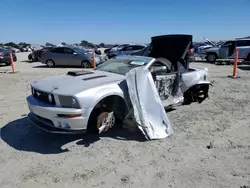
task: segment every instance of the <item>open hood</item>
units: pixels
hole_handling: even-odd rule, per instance
[[[204,37],[203,39],[207,41],[210,45],[214,46],[217,45],[208,39]]]
[[[176,34],[171,34],[173,35],[169,35],[155,36],[151,38],[151,43],[145,48],[143,50],[132,53],[129,55],[136,55],[147,56],[155,58],[160,58],[160,57],[168,59],[173,65],[175,67],[179,66],[178,65],[178,61],[180,61],[185,58],[188,52],[188,49],[191,49],[193,46],[192,39],[192,35]],[[182,61],[183,66],[187,69],[188,69],[188,62]]]
[[[178,61],[185,58],[188,51],[187,48],[189,49],[192,48],[192,35],[173,34],[175,35],[170,35],[156,36],[151,38],[151,44],[152,48],[150,53],[149,54],[150,57],[158,58],[162,57],[167,59],[174,65],[176,65]]]

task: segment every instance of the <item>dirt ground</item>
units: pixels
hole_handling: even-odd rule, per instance
[[[200,104],[192,104],[188,106],[181,106],[167,114],[174,130],[174,134],[170,137],[162,140],[146,141],[140,132],[129,132],[125,130],[114,130],[96,137],[88,135],[70,136],[48,134],[31,125],[26,116],[28,112],[25,98],[30,94],[30,85],[33,81],[50,75],[65,74],[68,70],[77,68],[46,68],[40,63],[30,63],[26,61],[28,53],[19,53],[18,58],[15,74],[3,73],[12,70],[10,66],[0,66],[0,170],[0,188],[15,187],[27,188],[42,187],[51,187],[55,188],[70,187],[106,187],[110,188],[125,187],[146,188],[167,187],[178,188],[182,187],[199,188],[237,188],[250,186],[250,101],[249,97],[250,89],[250,67],[245,66],[238,69],[239,79],[232,79],[227,77],[232,73],[232,66],[221,66],[204,63],[191,63],[191,66],[208,67],[211,76],[209,80],[214,81],[214,87],[210,88],[210,98]]]

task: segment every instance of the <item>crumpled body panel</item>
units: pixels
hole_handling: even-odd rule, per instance
[[[154,81],[150,72],[144,67],[139,67],[133,69],[125,75],[128,87],[128,91],[133,108],[134,117],[137,123],[139,128],[143,133],[147,139],[158,139],[165,138],[174,133],[173,132],[170,122],[167,116],[160,97],[157,91]]]

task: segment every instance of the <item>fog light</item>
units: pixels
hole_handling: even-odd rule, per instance
[[[62,127],[60,122],[58,122],[58,127]]]
[[[67,124],[69,123],[63,123],[62,129],[63,128],[69,128],[71,127]]]

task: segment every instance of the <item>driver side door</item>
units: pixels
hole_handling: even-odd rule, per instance
[[[228,41],[226,42],[220,47],[219,52],[219,58],[222,59],[226,59],[231,55],[229,54],[234,51],[233,50],[232,48],[234,47],[235,42],[233,41]]]
[[[63,49],[65,50],[65,57],[66,55],[65,61],[66,61],[68,66],[81,66],[81,60],[80,55],[73,50],[74,49],[68,48]]]

